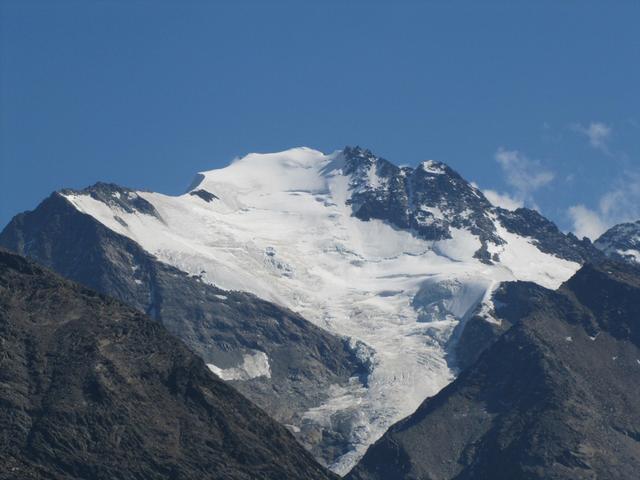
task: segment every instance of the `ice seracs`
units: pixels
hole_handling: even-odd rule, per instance
[[[111,229],[132,239],[161,260],[226,290],[245,290],[292,309],[319,326],[352,339],[357,354],[368,357],[372,368],[366,379],[354,379],[349,386],[333,388],[328,402],[301,415],[301,422],[336,425],[349,432],[350,450],[333,461],[332,469],[345,474],[367,449],[391,424],[412,413],[421,402],[451,382],[457,373],[447,355],[455,328],[475,312],[482,309],[490,320],[490,293],[499,282],[516,279],[533,281],[554,289],[577,270],[580,264],[538,249],[537,240],[511,232],[503,224],[499,213],[480,193],[444,164],[432,161],[424,162],[416,169],[397,167],[362,149],[347,149],[328,154],[304,147],[277,153],[247,155],[220,169],[200,173],[188,193],[177,197],[149,192],[134,192],[143,210],[83,192],[68,192],[64,195],[79,210],[92,216]],[[252,375],[268,375],[268,359],[256,352],[245,357],[241,368],[225,369],[212,365],[208,366],[223,378],[241,378]],[[190,193],[203,191],[216,197],[211,202]]]

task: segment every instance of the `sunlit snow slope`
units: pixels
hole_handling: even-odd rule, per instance
[[[447,356],[447,344],[456,325],[479,308],[490,318],[489,295],[499,281],[518,279],[532,281],[554,289],[577,270],[580,265],[540,251],[531,240],[507,231],[494,216],[490,217],[503,244],[489,243],[489,252],[500,260],[484,263],[474,257],[482,242],[468,230],[452,228],[450,239],[428,241],[378,220],[362,221],[355,217],[349,202],[353,188],[352,178],[344,173],[344,152],[327,155],[304,147],[272,154],[251,154],[232,163],[228,167],[199,174],[190,192],[177,197],[145,192],[134,192],[155,207],[158,215],[120,209],[78,192],[65,195],[82,212],[88,213],[113,230],[131,238],[161,260],[225,289],[247,291],[295,310],[314,323],[336,333],[364,342],[369,348],[362,348],[362,355],[372,355],[373,367],[365,385],[354,379],[351,389],[336,386],[328,403],[305,413],[306,418],[319,423],[341,421],[349,428],[353,450],[336,460],[332,468],[341,474],[348,470],[391,424],[412,413],[420,403],[453,380],[455,372]],[[371,186],[381,181],[372,168],[365,179]],[[425,162],[419,167],[437,175],[437,163]]]

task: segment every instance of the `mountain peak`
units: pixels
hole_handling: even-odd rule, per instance
[[[371,150],[357,146],[345,146],[341,152],[345,159],[347,164],[352,166],[365,165],[370,165],[374,163],[378,158]]]
[[[416,168],[406,167],[402,168],[374,155],[369,151],[356,147],[345,149],[348,167],[345,171],[351,175],[351,196],[349,200],[355,216],[363,220],[377,219],[385,221],[400,229],[410,229],[415,235],[426,240],[440,240],[452,238],[452,229],[464,229],[479,237],[480,243],[476,256],[486,262],[492,261],[487,249],[488,240],[498,245],[504,243],[497,234],[491,215],[493,208],[481,192],[444,163],[432,160],[421,162]]]
[[[327,155],[322,152],[306,147],[298,147],[279,152],[271,153],[251,153],[233,160],[228,166],[198,173],[189,190],[203,189],[217,195],[232,191],[273,193],[299,190],[304,191],[323,189],[323,182],[319,171],[336,157],[337,153]]]
[[[608,230],[594,242],[594,245],[606,255],[611,258],[632,263],[640,264],[640,219],[639,221],[618,224]]]
[[[445,174],[450,168],[445,164],[441,162],[433,160],[427,160],[420,163],[418,167],[426,172],[434,174]]]

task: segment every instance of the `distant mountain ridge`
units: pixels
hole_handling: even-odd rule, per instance
[[[624,261],[640,264],[640,220],[637,221],[619,224],[611,228],[599,237],[595,242],[595,246],[604,252],[608,257]]]

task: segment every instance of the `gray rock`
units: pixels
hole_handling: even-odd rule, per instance
[[[194,190],[188,193],[192,196],[197,196],[206,202],[209,203],[219,199],[216,195],[203,189],[197,189],[199,190]]]

